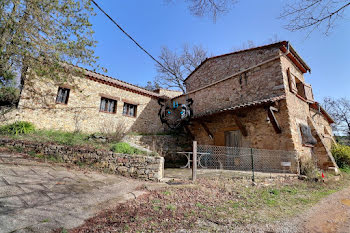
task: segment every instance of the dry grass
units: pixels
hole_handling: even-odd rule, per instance
[[[247,180],[217,179],[201,179],[195,184],[188,184],[177,186],[172,186],[151,192],[147,195],[141,197],[134,201],[130,201],[104,212],[89,220],[82,226],[71,231],[75,232],[173,232],[182,229],[201,231],[215,231],[222,226],[227,227],[252,223],[265,223],[285,218],[290,217],[314,204],[322,198],[349,185],[348,175],[344,174],[346,178],[336,183],[313,183],[295,180],[265,182],[253,187]]]

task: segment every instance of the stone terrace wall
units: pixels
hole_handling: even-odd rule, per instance
[[[128,142],[129,142],[142,146],[150,150],[163,154],[181,151],[185,149],[191,148],[192,142],[193,141],[189,138],[184,136],[162,135],[126,135],[123,139],[123,141]]]
[[[187,163],[184,160],[185,157],[178,154],[175,152],[186,151],[192,151],[192,139],[184,135],[178,136],[180,135],[128,135],[123,138],[123,141],[136,144],[158,153],[165,158],[165,167],[178,167],[178,165],[184,166]]]
[[[116,174],[146,180],[158,181],[163,178],[164,172],[164,157],[155,157],[139,155],[135,155],[119,154],[108,151],[100,151],[92,149],[72,147],[36,142],[31,142],[4,138],[0,138],[0,145],[9,146],[20,148],[25,152],[30,152],[41,153],[53,156],[67,163],[82,163],[92,165],[100,169],[107,169]]]

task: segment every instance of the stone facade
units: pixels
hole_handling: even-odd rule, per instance
[[[75,77],[63,83],[59,83],[39,77],[37,77],[33,80],[26,80],[21,95],[20,101],[17,109],[6,115],[7,120],[1,123],[7,123],[15,121],[28,121],[33,123],[38,129],[51,129],[69,131],[81,131],[90,133],[108,130],[118,130],[122,129],[128,132],[153,133],[163,132],[164,128],[159,120],[158,113],[159,107],[158,102],[159,94],[145,90],[129,84],[125,87],[122,82],[115,84],[111,78],[90,72],[84,77]],[[116,109],[115,113],[100,112],[101,97],[116,100]],[[56,103],[56,99],[59,87],[70,88],[69,98],[67,104],[62,104]],[[123,114],[124,103],[132,104],[137,106],[136,117],[127,116]],[[97,79],[101,77],[105,79]]]
[[[330,152],[331,146],[334,140],[331,126],[332,120],[313,98],[312,89],[305,81],[303,74],[311,70],[287,41],[236,52],[206,59],[185,81],[186,93],[161,89],[151,92],[121,81],[88,71],[83,78],[75,77],[71,83],[56,83],[38,77],[34,80],[27,80],[23,89],[18,109],[7,115],[9,121],[21,120],[33,122],[38,128],[47,128],[73,131],[98,132],[105,128],[120,129],[120,125],[124,126],[127,131],[154,134],[165,130],[158,116],[159,108],[158,102],[159,98],[171,99],[179,103],[185,103],[189,97],[193,100],[192,108],[194,115],[189,127],[190,133],[200,144],[215,145],[221,146],[228,145],[226,138],[228,132],[241,133],[240,146],[262,149],[296,151],[301,162],[314,158],[321,168],[337,167]],[[112,114],[98,111],[102,98],[117,100],[116,112]],[[59,86],[71,89],[68,104],[56,104],[55,100]],[[135,138],[130,137],[130,140],[136,140],[140,144],[158,144],[160,149],[169,142],[161,137],[157,139]],[[138,106],[136,117],[123,116],[123,108],[125,103]],[[311,144],[304,142],[301,127],[307,128],[315,141]],[[33,93],[42,95],[38,99]]]
[[[119,154],[107,151],[98,151],[93,149],[81,148],[77,148],[59,145],[41,143],[0,138],[0,145],[5,146],[9,146],[19,148],[26,153],[31,152],[40,153],[53,156],[62,161],[68,163],[73,163],[77,164],[82,163],[87,165],[91,165],[96,168],[110,171],[110,172],[121,175],[146,180],[158,181],[163,178],[164,172],[164,158],[159,156],[155,157],[138,155]]]
[[[228,145],[225,141],[225,133],[231,131],[240,131],[243,135],[239,146],[263,149],[296,151],[301,162],[313,158],[317,160],[320,168],[325,169],[332,167],[337,168],[330,151],[333,140],[333,133],[330,125],[332,121],[324,110],[320,111],[312,107],[317,104],[312,95],[312,89],[305,81],[303,74],[310,69],[290,45],[285,41],[274,44],[210,58],[203,62],[185,81],[187,92],[175,100],[181,103],[192,97],[194,118],[189,129],[199,144],[223,146]],[[312,134],[317,141],[316,145],[305,145],[302,141],[301,124],[310,127]],[[294,91],[290,90],[292,74],[296,83]],[[274,116],[267,115],[271,108]]]
[[[191,98],[194,100],[193,111],[195,115],[200,115],[205,114],[208,110],[213,111],[230,107],[244,103],[257,100],[261,100],[272,97],[284,95],[283,81],[280,69],[281,64],[278,59],[278,48],[273,48],[262,54],[266,56],[261,55],[261,49],[247,54],[240,53],[229,55],[208,61],[209,64],[205,63],[185,81],[186,87],[190,87],[186,94],[178,98],[179,102],[184,102],[186,98]],[[266,61],[272,58],[276,59],[250,70],[239,74],[233,77],[202,89],[204,85],[217,82],[221,78],[229,77],[240,70],[235,66],[231,66],[237,61],[249,61],[249,65],[255,64],[255,57],[259,58],[256,62],[262,62],[265,56]],[[200,82],[201,74],[206,83]],[[245,64],[244,69],[250,67]],[[252,60],[246,57],[252,56]],[[232,57],[233,62],[229,62]],[[208,69],[208,75],[206,72]]]
[[[167,98],[174,98],[181,95],[182,94],[184,93],[180,91],[179,91],[164,89],[161,88],[154,91],[155,92],[159,94],[159,95],[164,97]]]

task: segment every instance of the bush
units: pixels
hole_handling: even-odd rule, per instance
[[[19,91],[17,88],[11,87],[1,87],[0,90],[0,106],[12,106],[19,102]]]
[[[111,120],[109,121],[104,121],[100,127],[100,133],[105,137],[106,137],[108,142],[120,142],[120,141],[125,135],[126,130],[126,126],[125,122],[116,122]]]
[[[33,132],[35,129],[34,125],[32,123],[23,121],[19,121],[17,122],[3,126],[0,129],[0,133],[5,134],[17,135],[22,134],[27,134]]]
[[[119,142],[119,143],[113,145],[111,149],[112,151],[116,153],[131,154],[144,154],[144,152],[138,149],[131,146],[127,143],[123,142]]]
[[[308,160],[301,161],[301,167],[300,171],[301,175],[305,175],[309,180],[314,180],[319,178],[319,171],[315,163],[312,159],[308,159]]]
[[[343,145],[339,144],[337,144],[332,147],[332,154],[337,164],[340,168],[343,168],[350,167],[350,146]]]
[[[54,142],[60,144],[71,146],[76,145],[82,145],[86,143],[86,141],[87,135],[82,133],[73,132],[69,132],[57,130],[37,130],[35,134],[40,140],[44,139],[46,141]]]

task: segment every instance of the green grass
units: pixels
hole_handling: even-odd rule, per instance
[[[340,168],[341,172],[343,173],[350,174],[350,166],[345,166],[342,168]]]
[[[14,139],[24,140],[28,141],[41,142],[53,143],[62,145],[71,146],[86,146],[91,147],[97,149],[104,149],[109,150],[111,144],[105,143],[92,141],[88,140],[89,134],[69,132],[54,130],[36,130],[26,134],[19,134],[15,135],[11,134],[2,134]]]
[[[145,152],[131,146],[128,143],[124,142],[119,142],[119,143],[112,145],[111,150],[116,153],[129,154],[145,154]]]
[[[27,134],[33,132],[35,129],[34,125],[32,123],[23,121],[18,121],[11,124],[4,125],[0,127],[0,134],[19,135]]]

